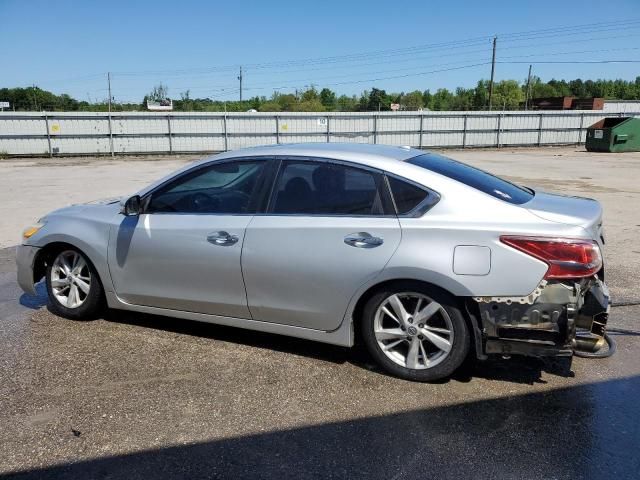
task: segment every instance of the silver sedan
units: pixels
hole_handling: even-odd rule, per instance
[[[602,345],[609,306],[601,250],[604,243],[601,206],[595,200],[549,194],[522,187],[438,154],[402,147],[343,144],[298,144],[254,148],[219,154],[184,168],[129,197],[68,207],[51,213],[25,230],[17,256],[19,285],[28,293],[35,293],[34,284],[45,278],[52,309],[63,317],[78,319],[95,317],[103,307],[164,315],[292,336],[346,346],[361,342],[384,370],[405,379],[428,381],[451,375],[469,355],[481,360],[490,355],[571,356],[576,349],[596,350]]]

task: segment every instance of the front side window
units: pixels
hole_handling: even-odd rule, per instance
[[[152,194],[146,210],[150,213],[162,212],[167,213],[198,213],[221,214],[238,214],[253,213],[254,208],[250,207],[250,201],[254,193],[257,181],[264,167],[264,161],[237,161],[217,164],[204,168],[183,176]]]
[[[501,200],[514,204],[523,204],[533,199],[534,193],[530,190],[519,186],[484,171],[435,153],[429,153],[408,159],[407,162],[448,177],[481,191]]]
[[[382,187],[382,176],[378,173],[339,164],[307,161],[284,161],[277,179],[271,204],[271,212],[277,214],[339,215],[358,216],[371,216],[384,215],[387,208]]]

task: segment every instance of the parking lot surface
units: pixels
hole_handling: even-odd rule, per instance
[[[58,318],[47,311],[43,288],[39,297],[24,296],[15,283],[14,246],[19,241],[21,228],[54,208],[77,202],[130,193],[196,157],[38,159],[0,160],[0,474],[18,478],[467,478],[637,478],[640,467],[640,409],[640,305],[640,154],[591,154],[577,148],[448,151],[451,156],[536,188],[597,198],[605,207],[607,281],[615,302],[629,304],[612,308],[610,324],[624,331],[613,334],[619,349],[613,357],[601,360],[545,361],[512,357],[467,365],[450,380],[434,384],[411,383],[383,374],[364,352],[243,330],[127,312],[109,311],[99,320],[82,323]]]

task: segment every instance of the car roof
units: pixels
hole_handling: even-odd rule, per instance
[[[391,160],[402,161],[412,158],[425,152],[408,147],[351,143],[319,143],[281,144],[247,148],[223,153],[207,159],[208,161],[229,158],[252,156],[299,156],[316,157],[341,160],[378,167],[381,161],[387,161]]]
[[[386,171],[417,182],[436,191],[444,184],[450,184],[453,180],[418,166],[411,164],[405,161],[427,152],[422,150],[409,147],[352,143],[319,143],[310,143],[284,144],[252,147],[229,151],[207,157],[199,161],[189,164],[140,190],[138,194],[143,195],[165,182],[189,170],[218,161],[250,157],[266,159],[276,157],[313,157],[344,161],[367,166],[376,169]]]

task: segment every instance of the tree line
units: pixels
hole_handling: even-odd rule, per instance
[[[208,98],[192,98],[189,91],[181,92],[178,98],[173,100],[174,111],[219,111],[240,112],[252,109],[265,112],[372,111],[389,111],[392,104],[398,104],[402,110],[486,110],[489,102],[489,80],[480,80],[474,88],[459,87],[454,90],[440,88],[435,91],[427,90],[395,93],[376,88],[364,91],[359,95],[340,95],[328,88],[317,89],[314,85],[303,90],[287,93],[275,92],[270,96],[258,96],[242,101],[224,101]],[[532,98],[570,96],[581,98],[601,97],[607,99],[640,100],[640,75],[633,81],[619,80],[551,80],[545,83],[539,77],[532,77],[530,84],[513,80],[502,80],[494,84],[492,103],[494,110],[520,110],[526,97]],[[35,87],[21,88],[0,88],[0,101],[9,101],[15,111],[107,111],[108,100],[93,102],[77,100],[67,94],[57,94]],[[160,83],[138,103],[125,103],[112,101],[112,111],[145,111],[147,100],[160,100],[168,96],[168,88]]]

